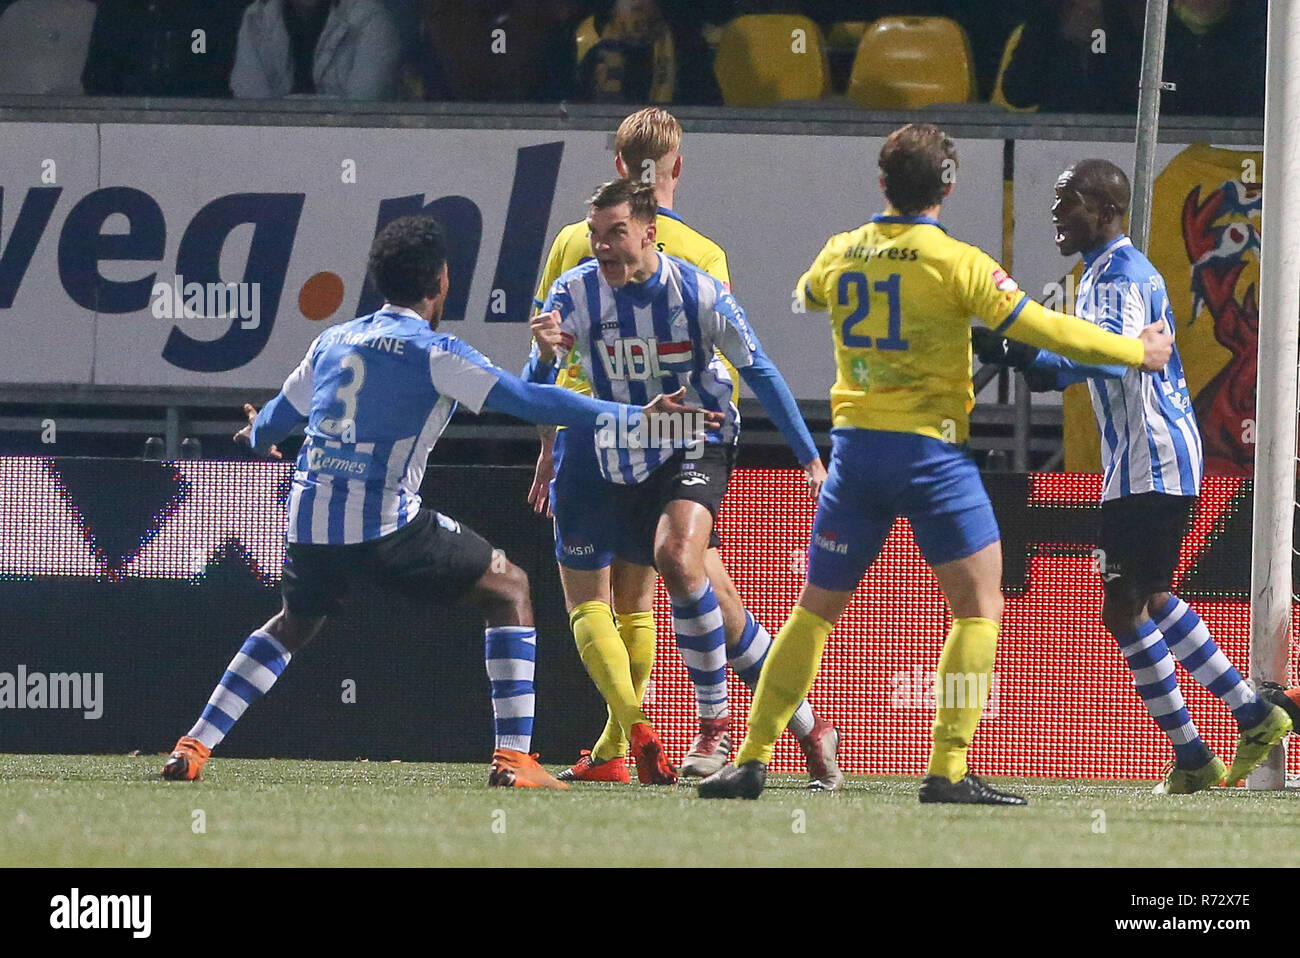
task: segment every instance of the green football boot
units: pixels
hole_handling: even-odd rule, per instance
[[[1270,711],[1264,720],[1251,728],[1240,730],[1233,762],[1227,774],[1225,784],[1233,787],[1264,761],[1270,751],[1293,729],[1293,721],[1286,711],[1276,705],[1270,704]]]
[[[1218,786],[1227,772],[1226,764],[1217,756],[1212,756],[1211,760],[1202,767],[1195,769],[1180,768],[1176,763],[1171,763],[1163,779],[1153,790],[1153,794],[1190,794]]]

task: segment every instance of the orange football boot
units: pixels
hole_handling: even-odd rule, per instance
[[[200,778],[202,769],[212,751],[200,741],[189,736],[181,736],[161,771],[162,778],[170,780],[196,780]]]
[[[554,777],[537,762],[538,755],[507,749],[496,749],[492,757],[488,785],[494,787],[540,788],[568,789],[568,786]]]
[[[635,723],[629,733],[631,752],[636,763],[639,781],[644,785],[673,785],[677,783],[678,773],[665,756],[662,745],[654,729],[646,723]]]
[[[631,780],[630,773],[627,767],[625,757],[621,755],[602,762],[595,761],[590,750],[583,749],[580,753],[580,759],[570,768],[562,771],[556,776],[559,781],[596,781],[628,784]]]

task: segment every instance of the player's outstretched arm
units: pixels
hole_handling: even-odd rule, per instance
[[[811,493],[816,497],[826,477],[826,472],[811,435],[797,406],[797,402],[780,372],[760,348],[751,353],[750,365],[738,367],[739,373],[758,399],[764,410],[776,425],[792,450],[805,473]]]
[[[268,412],[274,413],[273,400],[260,412],[248,402],[242,406],[248,423],[231,438],[238,444],[249,446],[255,451],[270,458],[279,459],[283,458],[276,443],[269,437],[283,430],[280,440],[286,437],[293,428],[292,424],[282,430],[276,428],[278,424],[273,422]]]
[[[626,422],[629,428],[636,428],[642,416],[670,415],[675,416],[698,415],[708,429],[717,429],[723,424],[723,413],[703,411],[697,407],[681,404],[684,388],[671,396],[664,394],[642,407],[638,407],[592,398],[561,387],[528,383],[504,371],[499,371],[497,381],[487,395],[482,407],[532,422],[578,427],[599,426],[607,422]]]
[[[1024,371],[1031,388],[1036,391],[1063,390],[1071,385],[1092,380],[1122,379],[1130,367],[1119,365],[1102,365],[1078,363],[1047,350],[1038,350],[1037,355]]]
[[[1129,368],[1121,365],[1092,365],[1076,363],[1053,352],[1003,337],[992,330],[982,327],[972,327],[971,335],[974,352],[982,363],[1004,366],[1024,374],[1031,391],[1060,391],[1073,384],[1091,379],[1122,378]]]
[[[816,497],[826,476],[825,468],[788,385],[776,367],[767,356],[738,303],[731,294],[719,286],[719,296],[714,308],[720,327],[716,341],[723,354],[733,365],[758,399],[764,410],[776,425],[795,455],[805,473],[810,491]],[[799,280],[801,290],[806,284],[806,275]]]
[[[260,412],[250,404],[244,404],[243,409],[249,424],[234,435],[235,442],[247,444],[260,454],[281,458],[277,444],[289,436],[293,430],[307,423],[312,391],[312,357],[320,337],[309,346],[303,359],[286,379],[280,392],[267,403]]]
[[[1163,320],[1149,326],[1135,339],[1101,329],[1086,321],[1047,308],[1025,296],[1010,314],[993,328],[996,333],[1009,335],[1025,343],[1052,351],[1076,362],[1092,365],[1122,364],[1128,367],[1158,371],[1164,368],[1172,352],[1173,337],[1164,331]]]

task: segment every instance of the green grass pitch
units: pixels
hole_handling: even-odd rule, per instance
[[[589,784],[563,792],[486,788],[486,765],[212,759],[200,783],[166,783],[157,778],[161,756],[0,755],[0,866],[655,866],[710,865],[733,866],[1152,866],[1151,848],[1178,848],[1178,866],[1244,866],[1270,860],[1300,840],[1299,794],[1218,789],[1195,796],[1154,796],[1149,783],[1000,780],[1031,799],[1027,809],[919,805],[916,779],[852,776],[843,794],[806,793],[802,777],[774,775],[759,802],[700,801],[693,787],[655,788]]]

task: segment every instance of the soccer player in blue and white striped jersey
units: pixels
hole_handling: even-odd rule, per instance
[[[1283,710],[1260,699],[1218,647],[1201,618],[1170,590],[1182,540],[1199,494],[1203,470],[1202,443],[1177,348],[1162,372],[1078,364],[1048,351],[1006,341],[985,331],[973,332],[981,359],[1012,365],[1025,371],[1032,389],[1063,389],[1074,382],[1088,382],[1101,437],[1104,480],[1098,559],[1104,586],[1103,622],[1118,642],[1148,711],[1171,742],[1176,758],[1157,790],[1162,793],[1189,793],[1244,778],[1290,730],[1291,720]],[[1162,276],[1122,231],[1130,196],[1128,179],[1121,169],[1105,160],[1084,160],[1065,170],[1057,180],[1052,211],[1058,249],[1066,257],[1082,252],[1085,268],[1076,293],[1076,315],[1115,333],[1134,337],[1146,325],[1162,318],[1173,334],[1174,320]],[[1175,674],[1174,659],[1229,707],[1241,730],[1231,769],[1206,746],[1187,710]]]
[[[486,618],[486,665],[491,687],[496,741],[488,783],[495,786],[567,788],[544,770],[530,753],[533,722],[536,634],[527,575],[469,527],[423,506],[419,492],[427,458],[458,404],[507,413],[532,422],[591,428],[601,417],[656,421],[661,411],[677,416],[700,411],[664,396],[638,410],[553,387],[530,384],[501,369],[454,336],[437,331],[449,287],[445,241],[436,221],[419,216],[396,219],[379,233],[370,252],[370,272],[387,303],[378,312],[327,329],[312,344],[281,390],[260,413],[246,405],[250,423],[235,438],[278,458],[274,444],[302,425],[307,436],[297,461],[290,492],[282,610],[249,636],[224,673],[196,724],[179,742],[162,770],[164,778],[192,780],[246,709],[268,692],[295,653],[316,637],[329,615],[338,613],[351,580],[361,576],[425,602],[464,602],[480,609]],[[705,426],[721,424],[722,415],[703,413]]]
[[[589,431],[570,430],[551,490],[558,558],[575,637],[583,662],[628,740],[642,784],[671,784],[677,777],[640,705],[630,676],[628,655],[611,615],[610,566],[615,559],[659,569],[673,605],[677,642],[695,689],[700,731],[687,762],[726,752],[729,735],[724,617],[706,569],[705,554],[719,543],[714,525],[727,485],[740,424],[730,377],[716,354],[724,353],[754,392],[789,443],[814,489],[824,480],[825,470],[787,385],[765,354],[738,304],[721,282],[692,264],[657,251],[654,186],[625,179],[604,184],[591,199],[588,220],[594,259],[566,271],[553,283],[533,328],[536,341],[526,375],[535,381],[549,381],[571,350],[578,354],[594,396],[621,401],[684,389],[704,408],[723,416],[722,429],[701,445],[683,449],[672,444],[609,442]]]
[[[652,106],[625,117],[614,136],[616,173],[651,183],[657,204],[655,248],[699,267],[730,290],[730,275],[726,253],[719,245],[684,222],[675,209],[683,169],[681,124],[669,112]],[[653,669],[657,631],[653,609],[656,569],[616,556],[610,566],[612,609],[616,626],[625,645],[634,691],[643,696]],[[728,665],[751,690],[755,688],[772,642],[772,635],[746,607],[716,547],[711,544],[705,555],[706,571],[723,617]],[[837,762],[841,733],[803,701],[795,710],[788,725],[807,761],[810,790],[837,790],[845,780]],[[611,711],[599,736],[590,749],[584,749],[573,766],[558,773],[560,781],[603,781],[631,783],[625,757],[629,745]],[[594,258],[586,218],[561,228],[545,261],[534,304],[540,311],[554,282],[566,271]],[[550,514],[550,484],[565,453],[565,430],[543,426],[541,448],[528,501],[540,513]],[[722,766],[732,754],[729,731],[718,735],[716,722],[712,731],[701,729],[679,767],[682,776],[706,776]],[[569,351],[567,365],[558,369],[556,383],[590,395],[591,388],[575,351]],[[723,365],[733,380],[733,401],[738,395],[738,376],[722,357]],[[594,450],[586,451],[590,469],[596,469]],[[563,559],[556,557],[562,579],[566,575]],[[717,707],[708,704],[710,717]]]

